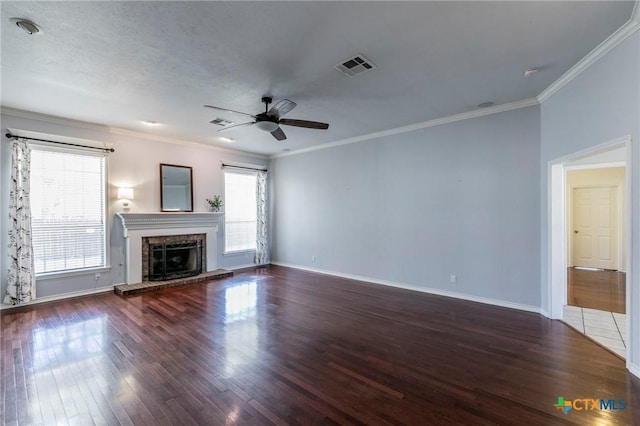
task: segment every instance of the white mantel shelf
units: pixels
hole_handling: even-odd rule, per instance
[[[124,237],[128,237],[128,231],[148,229],[156,229],[206,227],[215,227],[218,225],[222,212],[188,212],[174,213],[169,212],[165,213],[119,213],[115,214],[120,218],[124,229]]]
[[[217,234],[222,212],[205,212],[201,213],[183,212],[177,213],[167,212],[165,213],[117,213],[123,227],[123,233],[126,243],[125,263],[126,267],[126,284],[134,284],[142,282],[142,238],[154,236],[168,236],[186,234],[206,234],[206,260],[207,272],[217,270]]]

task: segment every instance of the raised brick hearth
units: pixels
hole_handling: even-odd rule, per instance
[[[196,276],[164,281],[146,281],[135,284],[124,284],[114,286],[114,292],[119,295],[123,296],[137,294],[162,289],[166,288],[182,286],[199,282],[219,279],[232,276],[234,272],[222,269],[219,269],[214,271],[204,273]]]

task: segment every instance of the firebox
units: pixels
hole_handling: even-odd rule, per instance
[[[148,281],[162,281],[191,276],[199,275],[202,271],[202,241],[185,241],[170,243],[150,244],[149,249],[149,268]]]

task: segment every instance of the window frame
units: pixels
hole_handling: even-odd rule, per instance
[[[255,253],[257,248],[230,250],[227,249],[227,235],[226,231],[227,223],[227,212],[226,208],[227,194],[227,186],[226,173],[230,173],[247,175],[257,177],[257,170],[250,170],[239,168],[235,168],[232,166],[222,168],[223,176],[223,189],[225,204],[225,210],[223,224],[224,222],[223,238],[223,256],[228,256],[239,255],[247,253]],[[257,224],[257,208],[256,210],[256,226]],[[257,233],[256,235],[256,246],[257,244]],[[256,189],[257,187],[257,181],[256,183]]]
[[[108,272],[111,270],[110,255],[110,231],[111,227],[109,201],[109,157],[106,153],[102,153],[90,148],[63,146],[43,141],[35,141],[29,140],[29,144],[31,151],[40,151],[57,152],[80,155],[86,155],[96,157],[102,157],[104,161],[103,174],[103,191],[104,215],[103,222],[104,234],[103,243],[104,257],[102,265],[85,268],[71,269],[56,271],[35,273],[36,280],[46,280],[69,277],[87,275],[104,272]]]

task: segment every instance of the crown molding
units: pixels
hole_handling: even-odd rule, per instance
[[[502,104],[491,107],[475,110],[417,123],[385,130],[327,143],[318,146],[296,150],[291,152],[274,154],[268,158],[272,159],[296,155],[314,151],[332,148],[340,146],[405,133],[411,132],[417,130],[443,125],[451,123],[475,118],[524,108],[540,104],[537,98],[530,98],[524,100]]]
[[[132,137],[144,139],[156,142],[168,143],[215,151],[228,154],[241,155],[254,158],[267,159],[267,155],[240,150],[238,150],[211,145],[203,142],[197,142],[184,140],[175,138],[156,135],[114,127],[110,127],[110,133],[122,136]]]
[[[51,140],[57,142],[69,143],[79,145],[86,145],[91,147],[103,149],[112,148],[113,143],[106,143],[96,140],[56,135],[49,133],[36,132],[13,127],[7,127],[7,131],[16,137],[21,137],[29,139],[35,138],[38,139]]]
[[[63,125],[122,136],[142,139],[157,142],[168,143],[215,151],[222,153],[245,156],[262,159],[268,159],[267,155],[221,147],[207,144],[168,137],[120,128],[61,117],[29,111],[22,110],[4,106],[0,106],[0,113],[6,115],[20,118],[37,120],[53,124]]]
[[[110,132],[110,127],[105,125],[66,118],[40,113],[18,109],[5,106],[0,106],[0,114],[21,118],[38,120],[53,124],[66,125],[91,130],[105,132]]]
[[[541,104],[567,84],[633,34],[640,28],[640,9],[638,1],[636,1],[631,19],[623,25],[584,57],[536,97]]]

